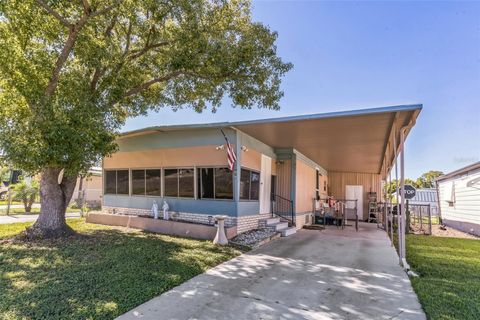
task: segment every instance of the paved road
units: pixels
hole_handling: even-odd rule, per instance
[[[4,215],[0,215],[0,224],[7,224],[25,222],[31,222],[36,221],[37,217],[38,219],[38,214],[28,214],[30,215],[22,214],[18,214],[14,215],[10,215],[8,216]],[[67,213],[66,216],[68,218],[76,218],[80,217],[80,213]]]
[[[13,204],[9,207],[12,208],[24,208],[24,205],[22,204]],[[38,203],[36,203],[32,205],[32,208],[40,208],[40,204]],[[0,205],[0,210],[4,210],[7,209],[7,205]]]
[[[259,249],[222,264],[151,300],[118,318],[122,320],[133,319],[323,319],[426,319],[408,278],[398,263],[398,259],[384,232],[377,230],[375,225],[361,224],[359,233],[349,230],[340,231],[334,227],[325,231],[303,230],[292,236],[274,241]]]

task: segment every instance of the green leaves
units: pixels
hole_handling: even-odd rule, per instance
[[[0,58],[3,62],[0,67],[0,149],[4,150],[8,161],[33,174],[46,167],[62,167],[72,174],[85,171],[100,159],[116,150],[115,135],[128,118],[144,114],[149,110],[170,107],[174,109],[188,107],[200,112],[209,108],[213,111],[220,107],[224,97],[229,96],[235,105],[244,108],[260,107],[277,109],[283,93],[280,89],[281,78],[293,67],[277,57],[275,42],[277,35],[261,24],[250,21],[250,1],[194,0],[156,1],[124,0],[70,2],[47,0],[5,0],[0,3]]]

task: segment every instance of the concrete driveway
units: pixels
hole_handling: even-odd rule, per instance
[[[342,231],[333,227],[325,231],[302,230],[292,236],[274,241],[259,249],[236,258],[220,265],[151,300],[118,318],[123,320],[130,319],[391,319],[426,319],[408,278],[398,264],[398,259],[385,233],[376,229],[374,224],[361,224],[358,234],[350,227]]]

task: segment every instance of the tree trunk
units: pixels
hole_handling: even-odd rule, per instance
[[[26,230],[25,236],[30,239],[59,237],[71,235],[75,232],[66,224],[65,215],[66,209],[72,197],[76,183],[76,177],[69,177],[65,175],[60,177],[62,170],[58,168],[45,168],[41,174],[40,190],[41,206],[40,214],[34,225]]]

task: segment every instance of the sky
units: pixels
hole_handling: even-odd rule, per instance
[[[167,108],[159,112],[128,120],[123,130],[131,130],[154,125],[160,125],[233,121],[358,109],[417,103],[423,104],[423,109],[407,141],[405,154],[406,177],[415,178],[430,170],[452,171],[480,160],[480,2],[413,1],[351,2],[298,1],[253,1],[252,10],[253,20],[261,22],[279,33],[277,44],[278,54],[284,61],[293,63],[294,67],[284,78],[282,86],[285,95],[280,104],[280,111],[258,109],[244,110],[233,108],[228,101],[214,114],[208,111],[199,114],[187,109],[175,112]]]

